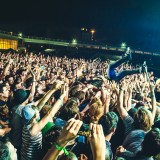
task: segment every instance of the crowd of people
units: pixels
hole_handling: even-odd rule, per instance
[[[160,79],[154,76],[154,72],[148,72],[146,64],[138,68],[127,62],[133,60],[129,49],[124,56],[119,60],[111,64],[109,61],[103,61],[98,58],[91,60],[62,57],[49,56],[42,53],[35,53],[31,52],[23,53],[0,52],[0,160],[81,160],[160,160]]]

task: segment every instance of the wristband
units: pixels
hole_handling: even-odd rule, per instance
[[[62,147],[57,144],[55,144],[56,149],[60,151],[63,150],[65,155],[69,155],[69,153],[66,149],[65,147]]]

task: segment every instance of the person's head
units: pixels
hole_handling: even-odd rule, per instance
[[[98,103],[102,104],[101,100],[99,98],[96,97],[92,98],[92,99],[90,103],[91,104]]]
[[[7,118],[8,118],[9,110],[7,105],[5,101],[1,100],[0,101],[0,118],[4,117]]]
[[[16,78],[15,82],[14,80],[13,89],[15,91],[19,89],[22,89],[24,87],[22,81],[20,77]]]
[[[13,93],[13,101],[15,105],[19,105],[23,103],[27,104],[28,103],[28,99],[30,94],[30,91],[28,90],[19,89],[17,90]]]
[[[67,155],[63,154],[57,159],[60,160],[78,160],[77,156],[72,152],[68,152],[70,153]]]
[[[35,61],[33,62],[32,63],[32,67],[35,68],[37,67],[37,62]]]
[[[116,157],[116,159],[114,160],[127,160],[125,158],[121,157]]]
[[[0,76],[3,72],[3,69],[1,67],[0,70]]]
[[[154,128],[148,132],[145,137],[143,142],[142,143],[142,153],[145,155],[150,157],[151,156],[155,156],[160,153],[160,129],[158,128]]]
[[[157,79],[156,81],[155,90],[158,92],[160,92],[160,79]]]
[[[47,149],[51,148],[51,146],[55,143],[57,139],[60,135],[61,133],[62,127],[57,126],[53,126],[44,134],[43,139],[43,147],[45,150],[49,150]]]
[[[32,77],[31,77],[27,79],[25,83],[26,84],[26,88],[29,89],[30,89],[32,85],[33,79]]]
[[[14,82],[14,78],[13,75],[7,75],[5,78],[5,79],[11,86]]]
[[[40,120],[40,116],[39,112],[37,108],[31,105],[26,105],[22,110],[22,122],[24,125],[28,125],[34,123],[35,123]]]
[[[85,92],[83,91],[79,91],[75,93],[74,97],[78,98],[81,104],[85,99]]]
[[[6,85],[7,84],[0,84],[0,93],[4,95],[6,96],[4,97],[8,97],[9,95],[9,91]]]
[[[63,119],[64,120],[68,121],[69,119],[74,117],[75,115],[79,113],[79,110],[77,102],[73,100],[69,100],[69,101],[60,112],[59,116],[58,117]]]
[[[157,84],[155,87],[155,91],[158,92],[160,92],[160,84]]]
[[[8,78],[8,82],[11,86],[14,82],[14,80],[13,76],[11,76]]]
[[[17,70],[17,68],[15,66],[12,70],[12,73],[14,76]]]
[[[7,80],[6,82],[3,83],[5,84],[7,89],[8,89],[9,92],[11,87],[10,85]]]
[[[99,120],[99,124],[101,124],[103,129],[104,133],[105,136],[111,133],[111,132],[115,132],[116,127],[117,129],[118,118],[117,114],[114,112],[109,112],[107,113],[100,118]]]
[[[128,112],[129,115],[133,118],[134,118],[137,111],[137,109],[135,108],[131,108]]]
[[[99,119],[104,113],[104,107],[102,106],[102,102],[100,101],[96,101],[96,102],[91,104],[88,113],[89,111],[89,115],[91,118],[91,122],[97,122]]]
[[[36,87],[36,94],[38,94],[39,95],[44,94],[44,90],[43,86],[39,83],[38,84]]]
[[[49,105],[45,105],[40,112],[41,117],[44,117],[48,112],[51,108],[53,106]]]
[[[149,131],[150,130],[153,123],[153,121],[152,117],[151,112],[143,107],[140,107],[136,113],[134,117],[134,124],[136,128],[136,129],[140,129],[145,131]]]
[[[61,80],[65,80],[66,74],[66,72],[64,71],[62,71],[59,76],[58,78]]]
[[[77,86],[73,86],[70,91],[70,96],[74,96],[76,93],[77,92],[79,91],[79,85],[75,85]]]
[[[17,70],[16,73],[17,75],[25,77],[26,76],[25,73],[26,70],[22,68],[21,68]]]

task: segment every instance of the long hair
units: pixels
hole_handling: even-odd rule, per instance
[[[153,123],[152,116],[151,117],[151,112],[143,107],[141,107],[141,109],[140,107],[135,115],[134,120],[134,124],[136,128],[137,129],[141,129],[145,131],[149,131],[150,130]]]

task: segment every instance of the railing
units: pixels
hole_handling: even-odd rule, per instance
[[[9,35],[10,36],[16,36],[18,38],[23,38],[21,39],[25,38],[32,39],[43,40],[56,41],[65,42],[69,42],[64,40],[59,39],[55,39],[42,37],[30,36],[28,36],[22,35],[22,37],[18,36],[20,35],[12,32],[9,32],[0,30],[0,33]]]

